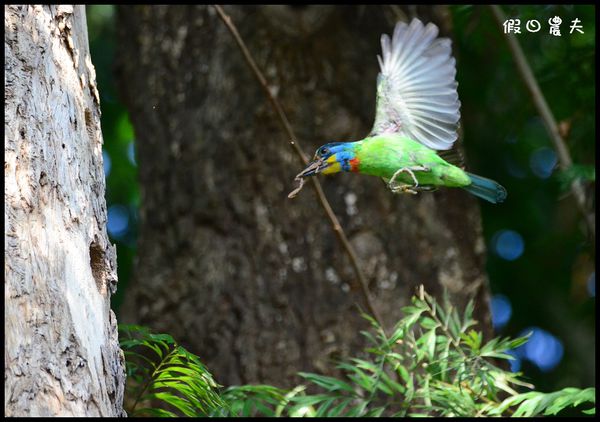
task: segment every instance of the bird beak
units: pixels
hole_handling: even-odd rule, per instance
[[[312,176],[317,174],[321,172],[330,166],[329,160],[326,161],[319,158],[310,162],[305,169],[296,176],[296,178],[300,178]]]

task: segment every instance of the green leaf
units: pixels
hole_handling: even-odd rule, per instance
[[[358,405],[348,410],[348,411],[345,416],[348,417],[355,417],[362,416],[365,411],[368,402],[364,401],[361,401]]]
[[[348,405],[352,400],[351,398],[347,398],[349,399],[345,399],[341,400],[339,404],[332,408],[328,415],[330,417],[334,417],[341,416],[343,412]]]
[[[595,415],[595,408],[593,408],[591,409],[581,411],[585,414],[594,415]]]
[[[318,394],[316,395],[298,396],[293,398],[292,400],[296,405],[307,406],[311,406],[322,402],[328,400],[330,396],[326,394]]]
[[[454,307],[450,306],[448,313],[450,317],[449,326],[450,331],[455,335],[457,335],[462,332],[460,319],[456,310]]]
[[[395,330],[388,340],[388,345],[393,345],[397,342],[404,337],[405,329],[403,322],[402,320],[401,322]]]
[[[434,329],[440,326],[438,322],[433,319],[429,317],[424,317],[419,320],[419,323],[423,329],[428,330]]]
[[[422,338],[424,346],[430,361],[431,361],[435,358],[436,336],[436,329],[434,328],[426,333]]]
[[[545,415],[554,415],[570,405],[574,407],[586,402],[595,403],[595,388],[590,388],[583,390],[575,388],[566,388],[559,391],[557,396],[551,404],[544,412]]]
[[[407,314],[408,314],[406,317],[401,320],[401,324],[404,326],[404,330],[406,330],[413,326],[420,316],[424,311],[424,309],[421,309],[413,307],[407,307],[403,308]],[[407,309],[410,311],[406,311]]]
[[[481,345],[482,339],[482,334],[474,330],[470,330],[467,334],[461,333],[460,337],[467,346],[471,348],[474,353],[478,353]]]
[[[168,392],[157,392],[155,393],[151,393],[144,395],[142,399],[143,401],[155,399],[160,400],[170,405],[175,407],[187,416],[198,416],[191,405],[187,401],[176,395]]]
[[[275,416],[277,417],[281,416],[284,409],[290,401],[291,400],[296,396],[303,392],[306,388],[305,386],[301,385],[296,387],[286,394],[276,407]]]
[[[319,375],[311,373],[299,372],[298,375],[324,388],[329,391],[334,391],[341,390],[349,392],[354,394],[354,388],[348,384],[342,381],[332,377]]]
[[[408,383],[410,380],[412,383],[412,379],[408,371],[404,366],[400,365],[396,368],[396,370],[397,372],[404,381],[406,383]]]
[[[390,389],[394,391],[394,393],[398,393],[403,394],[406,390],[406,388],[402,385],[391,379],[385,372],[381,372],[380,375],[380,381],[386,384]]]
[[[370,343],[375,344],[373,345],[378,345],[379,343],[375,337],[370,332],[362,330],[362,331],[359,332],[368,339]]]
[[[255,407],[255,400],[247,400],[243,402],[243,405],[240,416],[249,417],[249,416],[253,416],[253,412]]]
[[[162,409],[158,408],[140,408],[142,409],[138,409],[132,414],[128,416],[146,416],[167,417],[176,417],[178,416],[174,413],[167,410]]]
[[[513,415],[517,417],[521,416],[554,415],[569,406],[577,406],[583,403],[590,403],[595,404],[595,388],[589,388],[585,390],[581,390],[576,388],[565,388],[565,389],[552,393],[530,392],[516,395],[505,400],[495,409],[489,413],[492,415],[499,415],[506,411],[509,407],[519,405]]]
[[[448,359],[450,346],[451,342],[448,338],[444,338],[442,337],[444,342],[441,353],[440,354],[440,367],[441,379],[445,381],[448,377],[447,373],[448,367]]]
[[[372,378],[364,373],[361,369],[353,365],[346,363],[340,363],[338,366],[339,368],[344,369],[350,373],[346,376],[355,382],[359,386],[365,390],[365,391],[372,392],[374,387],[374,382]]]
[[[274,411],[270,408],[266,406],[263,402],[259,401],[255,401],[255,404],[256,408],[260,415],[268,417],[273,417],[274,415]]]
[[[331,406],[335,401],[338,398],[334,397],[329,398],[331,399],[326,400],[323,402],[321,404],[318,408],[314,416],[319,417],[328,416],[327,412]]]
[[[376,407],[369,411],[363,416],[367,417],[380,417],[385,410],[386,408],[383,406],[379,406],[381,407]]]
[[[473,314],[474,308],[474,302],[472,298],[468,303],[465,309],[464,314],[462,328],[461,326],[461,331],[464,331],[469,327],[475,324],[475,321],[471,319]]]
[[[382,369],[377,365],[365,360],[356,358],[351,358],[351,362],[352,361],[355,363],[356,367],[367,370],[375,374],[379,373]]]
[[[531,330],[529,333],[524,336],[513,339],[512,340],[508,339],[506,347],[509,349],[514,349],[526,343],[529,339],[533,333]]]
[[[576,180],[579,180],[593,182],[595,181],[595,168],[593,165],[573,164],[565,170],[560,170],[558,173],[558,179],[560,183],[561,190],[565,190],[569,189],[571,184]]]
[[[406,385],[407,389],[406,388],[405,400],[408,404],[409,403],[411,402],[414,396],[415,392],[414,385],[414,380],[413,375],[414,374],[410,373],[409,378]]]

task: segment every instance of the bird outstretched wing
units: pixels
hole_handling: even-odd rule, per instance
[[[460,117],[460,104],[457,91],[455,60],[451,55],[451,41],[446,38],[437,38],[439,28],[430,22],[425,27],[420,20],[414,19],[409,25],[400,21],[396,26],[391,40],[387,34],[381,36],[382,56],[378,56],[381,71],[378,76],[376,116],[370,136],[388,133],[400,133],[430,148],[437,150],[449,150],[457,138],[457,130]]]

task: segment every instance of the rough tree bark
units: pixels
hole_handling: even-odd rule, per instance
[[[151,7],[119,7],[119,42],[118,77],[136,131],[141,197],[139,247],[134,281],[122,311],[124,318],[171,334],[201,356],[222,384],[266,382],[281,386],[292,385],[299,370],[332,372],[331,358],[358,352],[365,345],[358,331],[367,327],[355,304],[364,308],[355,275],[310,187],[305,188],[293,201],[286,197],[301,166],[264,95],[223,23],[209,6]],[[226,7],[285,109],[308,155],[327,140],[350,140],[363,138],[373,122],[380,33],[392,31],[395,20],[394,10],[385,7],[269,6],[265,7]],[[400,318],[400,309],[420,284],[437,296],[446,287],[457,305],[463,307],[469,298],[476,298],[477,316],[489,334],[488,288],[484,267],[485,252],[477,201],[458,189],[415,196],[393,196],[377,178],[339,175],[322,179],[324,189],[359,256],[377,306],[388,327]],[[425,20],[444,20],[443,9],[420,8],[417,13]]]
[[[125,379],[123,355],[118,343],[115,314],[110,310],[110,296],[116,286],[116,257],[105,230],[106,210],[99,100],[88,44],[84,6],[29,6],[5,6],[5,351],[5,416],[117,416],[123,414],[122,405]]]

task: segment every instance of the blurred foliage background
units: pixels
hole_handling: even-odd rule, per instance
[[[539,391],[550,391],[569,386],[584,387],[595,385],[595,247],[568,187],[574,176],[582,179],[590,202],[595,210],[595,6],[589,5],[534,6],[502,6],[507,18],[521,19],[521,32],[517,37],[556,119],[562,129],[575,166],[567,172],[558,171],[555,151],[548,133],[518,72],[501,28],[496,24],[489,8],[482,6],[450,6],[454,28],[454,48],[462,109],[463,140],[469,169],[501,182],[509,192],[508,200],[500,207],[480,201],[485,241],[488,248],[487,268],[492,292],[492,309],[494,325],[499,334],[514,337],[533,331],[531,340],[516,351],[512,369],[523,371]],[[135,135],[126,110],[119,100],[113,73],[115,49],[115,6],[93,5],[87,7],[90,46],[101,98],[104,161],[107,184],[108,232],[118,251],[119,288],[111,303],[117,314],[127,290],[136,251],[137,225],[136,213],[140,198],[136,176]],[[561,37],[549,34],[548,18],[561,17]],[[530,18],[541,22],[541,31],[530,33],[525,25]],[[584,33],[569,30],[574,19],[578,19]]]

